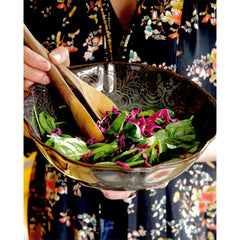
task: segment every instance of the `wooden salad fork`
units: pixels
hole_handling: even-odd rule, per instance
[[[49,70],[48,74],[52,82],[55,86],[63,99],[70,109],[77,124],[82,134],[86,137],[90,138],[94,136],[97,142],[104,140],[104,136],[91,116],[84,106],[74,94],[69,86],[69,85],[76,90],[85,101],[93,114],[94,114],[96,118],[100,119],[104,117],[106,111],[112,111],[113,107],[117,108],[117,107],[112,100],[102,93],[83,81],[79,78],[66,67],[64,65],[60,65],[56,66],[50,60],[48,56],[49,53],[47,49],[40,44],[34,37],[24,24],[24,43],[35,52],[42,56],[49,61],[51,65],[51,69]]]

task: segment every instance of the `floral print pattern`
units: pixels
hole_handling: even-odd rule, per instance
[[[201,56],[201,59],[194,59],[194,60],[191,66],[189,65],[186,70],[188,72],[187,75],[189,77],[195,82],[202,86],[202,80],[200,79],[206,80],[207,78],[209,82],[216,86],[216,66],[217,62],[216,55],[216,48],[213,48],[210,55],[209,53],[205,56]]]
[[[113,60],[120,61],[150,64],[187,76],[215,96],[217,83],[216,78],[217,55],[216,46],[216,0],[138,0],[135,13],[126,31],[113,31],[119,28],[119,22],[112,8],[109,0],[89,0],[85,1],[73,0],[24,0],[24,19],[25,23],[37,38],[50,50],[59,46],[68,47],[72,65]],[[71,179],[57,170],[39,153],[36,160],[30,186],[29,207],[29,239],[126,239],[130,240],[140,239],[177,240],[208,239],[215,240],[216,234],[216,164],[211,162],[203,163],[196,163],[184,173],[171,181],[165,189],[154,189],[138,191],[133,199],[126,201],[119,200],[113,201],[104,198],[100,191],[82,186],[80,182]],[[105,22],[101,13],[103,9],[111,39],[107,37]],[[113,59],[109,52],[111,42],[113,47]],[[203,41],[202,36],[206,36],[210,39]]]
[[[102,31],[100,28],[98,31],[91,32],[89,35],[89,36],[83,44],[84,47],[87,47],[87,51],[84,54],[84,58],[87,62],[87,60],[93,61],[95,59],[94,56],[94,52],[98,50],[99,48],[103,43],[102,36],[100,35]]]
[[[171,186],[174,190],[171,195],[171,209],[178,209],[178,213],[172,213],[178,215],[178,217],[173,219],[168,220],[167,213],[169,210],[167,206],[168,203],[167,196],[165,195],[152,201],[151,207],[152,221],[154,221],[155,225],[151,230],[151,232],[147,232],[147,230],[140,224],[138,230],[134,230],[130,233],[128,233],[128,239],[142,239],[141,237],[148,237],[145,239],[211,239],[215,239],[213,232],[216,230],[216,223],[215,219],[216,215],[216,180],[213,180],[209,173],[202,168],[204,168],[202,164],[196,163],[188,171],[184,178],[181,177],[175,180]],[[149,197],[157,195],[157,190],[151,190],[149,193]],[[166,237],[164,236],[168,229],[171,229],[171,237]],[[134,209],[135,200],[133,199],[128,208]],[[211,168],[215,168],[215,164],[209,163]],[[133,210],[128,213],[130,214],[134,214]],[[202,231],[203,226],[207,232]],[[185,235],[181,235],[184,230]]]

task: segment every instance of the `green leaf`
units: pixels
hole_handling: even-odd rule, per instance
[[[157,159],[157,149],[153,148],[152,148],[150,154],[149,155],[148,162],[151,166]]]
[[[152,145],[156,140],[157,138],[154,136],[150,136],[152,137],[142,137],[145,138],[141,141],[140,141],[138,145],[143,145],[148,144]]]
[[[129,155],[138,151],[140,150],[138,148],[134,148],[127,151],[124,151],[124,152],[110,159],[112,161],[120,161],[124,162],[125,161],[124,158],[125,160],[128,156]]]
[[[47,114],[43,112],[42,111],[39,115],[39,121],[42,128],[48,133],[49,133],[56,128],[55,119],[51,116],[50,116]]]
[[[124,138],[129,139],[135,142],[139,142],[143,140],[144,138],[138,125],[132,122],[131,122],[125,126],[122,131],[124,132]]]
[[[144,117],[148,117],[155,113],[156,112],[152,109],[147,109],[149,110],[142,111],[142,112],[137,114],[137,118],[140,118],[142,114]]]
[[[121,114],[122,115],[120,115],[114,120],[109,129],[107,133],[110,134],[114,134],[119,133],[122,129],[127,116],[128,111],[127,113],[127,111],[122,111]]]
[[[192,120],[190,119],[186,119],[177,122],[171,123],[166,126],[166,130],[169,134],[170,137],[174,137],[173,136],[177,138],[182,136],[194,133],[194,129],[192,125]]]
[[[33,107],[34,114],[38,125],[41,136],[44,136],[46,133],[45,129],[41,126],[38,115],[36,109],[35,104]]]
[[[73,160],[80,160],[81,158],[84,154],[88,154],[90,150],[87,147],[85,142],[80,139],[76,138],[68,137],[67,136],[63,137],[59,136],[56,134],[51,134],[50,138],[44,143],[53,147],[65,156]]]
[[[104,146],[108,144],[106,143],[99,142],[94,144],[93,144],[87,147],[90,149],[98,148]]]
[[[143,159],[138,159],[140,160],[128,162],[127,165],[130,167],[137,167],[144,166],[145,160]]]
[[[118,166],[118,164],[111,162],[106,162],[108,161],[104,162],[100,162],[94,164],[96,165],[101,166]]]
[[[170,123],[166,128],[167,133],[168,131],[169,137],[166,141],[166,144],[169,149],[178,149],[176,148],[190,149],[194,147],[195,145],[196,147],[200,144],[198,143],[194,128],[192,124],[192,117],[189,119],[181,120],[181,121],[174,123]]]
[[[167,109],[169,114],[170,118],[175,118],[175,114],[173,110],[169,109]]]
[[[135,156],[134,156],[126,160],[125,163],[128,163],[134,162],[140,158],[142,154],[142,152],[137,153]],[[131,166],[129,164],[127,165]]]
[[[161,144],[161,146],[162,152],[166,152],[167,151],[167,147],[166,143],[169,137],[168,131],[167,133],[164,129],[162,129],[160,130],[155,133],[153,133],[153,135],[155,138],[160,140]]]
[[[118,141],[116,140],[110,143],[111,144],[106,144],[103,146],[97,148],[92,151],[91,156],[93,160],[94,161],[98,160],[100,158],[104,158],[108,157],[108,156],[119,148],[118,145]]]

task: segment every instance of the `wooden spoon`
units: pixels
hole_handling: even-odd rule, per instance
[[[29,47],[35,52],[47,59],[51,64],[51,68],[48,74],[56,88],[57,88],[61,96],[70,109],[76,122],[78,125],[82,134],[87,137],[92,138],[90,137],[95,136],[96,142],[101,141],[105,138],[102,133],[84,106],[80,102],[76,96],[75,96],[55,65],[52,64],[48,56],[49,52],[36,40],[24,24],[24,40],[25,44]],[[92,105],[97,102],[112,101],[103,94],[105,97],[101,97],[101,99],[98,99],[99,95],[96,93],[101,93],[92,87],[88,85],[90,88],[85,88],[85,92],[87,92],[87,96],[92,96],[96,97],[95,101],[90,101]],[[73,77],[74,74],[72,72],[62,65],[60,70],[63,72],[66,79],[71,79],[73,85],[76,82]],[[108,104],[103,104],[103,108],[107,106],[107,110],[112,110],[112,108],[115,104],[110,103]],[[78,80],[78,84],[77,89],[81,87],[80,81]],[[103,109],[99,111],[105,113]],[[85,101],[88,102],[88,99]]]
[[[107,110],[108,111],[112,111],[113,107],[118,108],[114,102],[109,98],[101,92],[97,90],[82,80],[78,77],[71,71],[63,65],[58,65],[57,67],[59,71],[64,78],[70,86],[76,90],[82,96],[85,101],[85,106],[87,103],[87,106],[98,120],[102,119],[105,115]]]

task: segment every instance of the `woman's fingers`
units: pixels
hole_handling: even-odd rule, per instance
[[[50,80],[46,72],[44,71],[42,71],[36,68],[34,68],[24,63],[24,79],[30,81],[39,83],[43,84],[47,84],[51,81]]]
[[[112,200],[120,200],[118,199],[127,200],[129,198],[131,198],[135,196],[135,191],[119,191],[105,190],[101,190],[104,196],[105,197]],[[147,190],[154,189],[165,188],[168,184],[168,182],[166,182],[162,184],[152,188],[147,189]]]
[[[49,62],[43,57],[33,51],[29,48],[25,46],[24,47],[24,63],[30,67],[31,67],[35,69],[39,69],[38,70],[46,72],[50,70],[51,66]]]
[[[167,187],[168,183],[169,182],[166,182],[158,186],[154,187],[154,189],[164,188]]]
[[[159,189],[167,187],[167,186],[169,182],[168,181],[164,183],[155,187],[149,188],[146,190],[155,189]]]
[[[106,190],[102,190],[102,192],[104,196],[105,197],[112,200],[127,199],[130,195],[134,193],[134,191],[118,191]]]
[[[49,71],[51,67],[50,63],[44,58],[31,50],[31,49],[25,46],[24,47],[24,91],[28,91],[35,82],[43,84],[47,84],[51,81],[50,80],[47,74],[47,71]]]
[[[24,90],[27,91],[32,87],[34,83],[46,84],[50,83],[50,79],[48,76],[47,72],[51,69],[51,65],[50,62],[43,57],[36,53],[26,46],[24,46]],[[49,55],[49,57],[53,64],[57,65],[61,64],[66,66],[67,68],[70,64],[69,53],[68,49],[63,47],[61,47],[54,49]]]
[[[61,64],[67,67],[70,66],[70,62],[69,53],[68,49],[64,47],[59,47],[51,51],[51,54],[50,52],[49,57],[53,64],[57,65]]]

